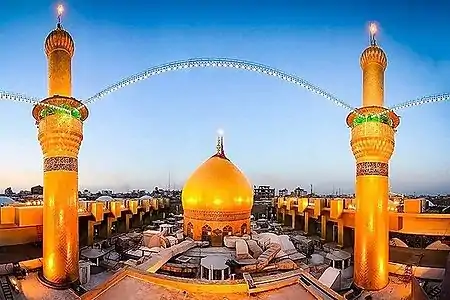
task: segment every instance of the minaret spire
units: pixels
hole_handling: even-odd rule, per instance
[[[218,133],[216,149],[217,151],[216,155],[223,157],[225,157],[223,141],[224,141],[223,137],[224,133],[222,129],[219,129],[217,133]]]
[[[57,18],[58,22],[57,24],[57,28],[61,28],[62,27],[61,23],[62,17],[62,15],[64,11],[64,7],[61,3],[59,6],[58,4],[57,11]]]
[[[378,31],[377,26],[374,22],[371,22],[369,26],[370,44],[370,46],[377,46],[376,38],[375,38],[377,31]]]

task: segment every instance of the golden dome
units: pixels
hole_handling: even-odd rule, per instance
[[[190,177],[186,182],[182,191],[182,203],[184,211],[197,211],[244,213],[248,212],[250,214],[253,204],[253,189],[246,177],[225,155],[223,148],[223,138],[219,136],[217,148],[217,153],[202,164]]]
[[[372,63],[377,63],[381,65],[385,70],[387,66],[387,57],[385,53],[381,48],[376,45],[371,45],[365,49],[361,55],[360,60],[361,69],[362,68],[364,69],[367,64]]]
[[[375,63],[381,65],[384,71],[387,66],[387,59],[386,55],[382,49],[377,45],[376,35],[378,30],[376,23],[371,22],[369,27],[370,41],[370,46],[365,49],[361,55],[360,59],[360,63],[362,70],[370,63]]]
[[[56,50],[63,50],[69,53],[72,58],[75,49],[74,42],[71,36],[67,31],[63,29],[60,23],[58,23],[57,28],[50,32],[45,41],[44,48],[47,56],[52,52]]]

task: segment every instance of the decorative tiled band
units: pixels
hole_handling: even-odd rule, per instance
[[[62,157],[49,157],[44,159],[44,172],[55,171],[69,171],[78,172],[78,163],[77,158],[71,157],[64,157],[60,156]]]
[[[212,211],[194,210],[184,209],[184,217],[191,219],[199,220],[212,221],[227,221],[246,220],[250,218],[251,212],[252,211],[229,212]]]
[[[362,163],[357,163],[356,170],[356,176],[388,176],[389,166],[387,163],[377,162],[360,162]]]

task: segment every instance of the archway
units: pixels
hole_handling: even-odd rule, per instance
[[[248,228],[247,229],[247,224],[245,223],[241,225],[241,235],[247,234]]]
[[[219,228],[216,229],[212,231],[211,240],[211,246],[215,247],[219,247],[223,245],[223,237],[222,232]]]
[[[208,225],[204,225],[202,228],[202,232],[201,239],[202,241],[206,241],[211,242],[211,232],[212,230],[210,226]]]
[[[403,241],[399,238],[393,237],[395,238],[390,239],[389,244],[390,246],[399,247],[408,247],[408,245]]]
[[[190,221],[187,225],[186,232],[187,237],[191,238],[192,240],[193,238],[193,225]]]
[[[223,230],[223,236],[229,236],[233,234],[233,231],[231,226],[228,225],[224,227]]]

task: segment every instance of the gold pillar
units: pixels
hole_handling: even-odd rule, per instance
[[[109,217],[109,216],[103,221],[105,222],[101,222],[99,230],[99,237],[105,239],[107,239],[111,237],[111,229],[114,221],[116,221],[117,220],[113,217]]]
[[[295,229],[296,217],[296,210],[294,207],[292,210],[292,222],[291,226],[292,224],[292,229]]]
[[[142,211],[138,211],[136,217],[132,218],[132,227],[134,228],[141,227],[143,223],[143,218],[144,212]]]
[[[384,73],[387,65],[383,63],[378,63],[377,61],[369,60],[363,67],[363,74],[362,72],[363,80],[363,88],[362,86],[363,94],[363,106],[377,106],[384,107]],[[374,54],[378,55],[375,49]]]
[[[327,234],[327,223],[328,219],[326,215],[322,215],[321,218],[321,238],[324,242],[326,240]]]
[[[78,208],[78,153],[83,137],[83,121],[88,117],[88,110],[77,100],[69,97],[71,93],[71,59],[74,53],[74,44],[70,35],[58,23],[58,27],[49,34],[45,42],[45,52],[48,59],[49,97],[41,102],[61,108],[56,109],[43,105],[36,105],[33,110],[33,115],[38,126],[38,139],[42,149],[44,161],[43,228],[43,272],[40,277],[43,282],[51,286],[60,287],[66,287],[79,279],[78,256],[79,249]]]
[[[123,213],[122,217],[119,222],[120,222],[119,228],[117,228],[118,232],[122,233],[126,233],[129,231],[130,227],[130,219],[132,218],[132,214],[128,213],[124,214]]]
[[[304,213],[304,231],[307,235],[309,232],[309,213],[310,212],[306,211]]]
[[[351,148],[356,160],[356,175],[355,192],[356,204],[355,227],[354,264],[354,283],[361,288],[369,290],[380,290],[388,284],[388,249],[389,243],[388,234],[389,225],[388,212],[389,180],[388,175],[389,161],[393,153],[395,141],[394,137],[395,129],[399,123],[399,119],[396,114],[384,108],[384,72],[387,66],[387,59],[383,50],[377,46],[373,34],[371,40],[371,45],[364,50],[360,59],[363,76],[363,107],[349,114],[347,118],[347,125],[352,128],[351,133]]]
[[[99,223],[98,222],[90,220],[88,221],[87,236],[87,244],[88,246],[92,246],[94,243],[94,241],[95,225]]]
[[[344,223],[342,219],[339,219],[337,223],[338,227],[338,230],[337,235],[338,233],[337,241],[338,239],[337,244],[339,248],[343,248],[344,246]]]
[[[63,30],[61,24],[58,24],[57,28],[48,35],[45,44],[45,51],[47,56],[48,66],[48,95],[52,96],[56,95],[69,97],[72,95],[71,88],[72,90],[71,79],[71,69],[72,59],[74,52],[74,43],[71,36],[67,31]]]

